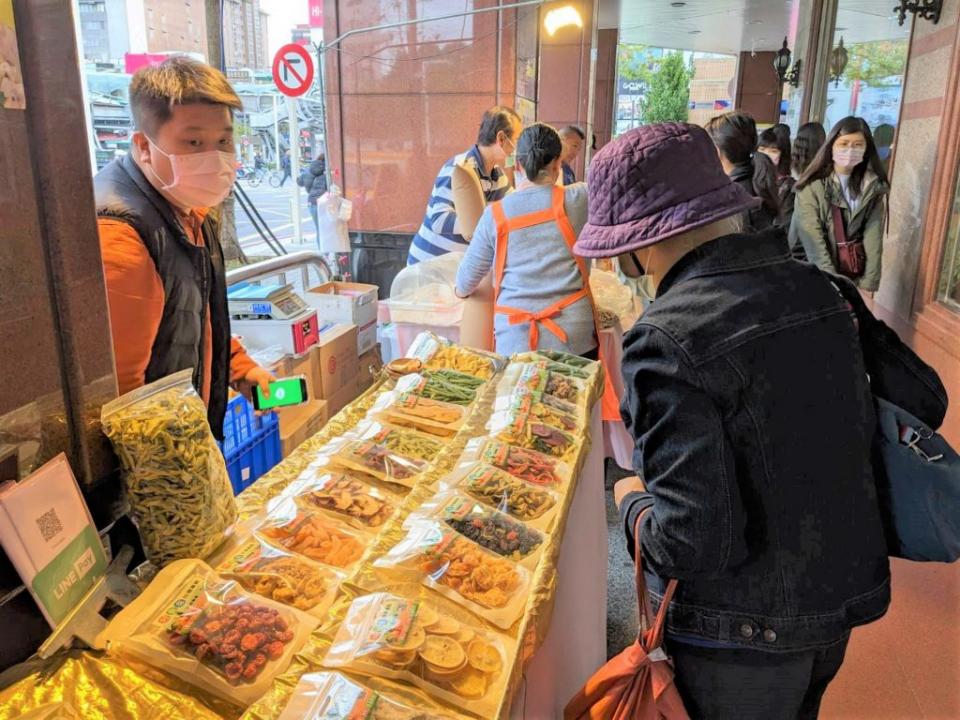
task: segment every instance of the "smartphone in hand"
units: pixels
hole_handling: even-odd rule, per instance
[[[269,397],[264,397],[260,387],[256,386],[253,390],[253,404],[256,411],[269,410],[305,403],[309,400],[305,375],[283,378],[269,383]]]

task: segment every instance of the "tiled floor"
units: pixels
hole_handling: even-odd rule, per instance
[[[893,602],[887,615],[877,622],[854,631],[843,668],[826,693],[821,713],[821,720],[960,720],[960,563],[948,566],[930,563],[916,563],[894,560],[892,564],[893,578]],[[610,491],[608,495],[608,520],[610,527],[608,605],[608,655],[614,655],[633,640],[637,620],[632,568]],[[608,491],[616,479],[627,474],[611,467],[607,474]]]

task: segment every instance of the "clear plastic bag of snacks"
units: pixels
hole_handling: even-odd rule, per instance
[[[506,629],[512,626],[522,615],[530,584],[530,578],[527,569],[488,550],[467,539],[439,520],[420,517],[406,524],[407,536],[373,563],[379,575],[388,582],[392,579],[414,579],[446,596],[497,626]]]
[[[372,413],[395,425],[402,427],[410,427],[435,436],[444,437],[452,437],[461,429],[468,415],[468,409],[462,406],[421,397],[411,393],[396,390],[384,393],[378,397],[371,410]]]
[[[223,578],[200,560],[179,560],[161,570],[142,594],[116,616],[97,639],[97,646],[135,658],[243,707],[253,702],[268,689],[273,679],[285,670],[317,624],[316,618],[295,609],[246,592],[236,581]]]
[[[317,616],[322,617],[331,605],[345,574],[272,545],[255,534],[238,538],[217,554],[214,566],[215,571],[223,577],[236,580],[248,591]]]
[[[583,379],[548,370],[547,367],[548,363],[529,363],[521,365],[517,383],[517,387],[544,394],[577,405],[582,404],[586,388]]]
[[[583,416],[578,414],[577,407],[542,393],[526,393],[518,391],[507,397],[500,397],[496,399],[494,406],[494,412],[505,412],[512,411],[525,414],[532,419],[558,428],[572,434],[579,433],[584,426]]]
[[[387,448],[398,455],[428,463],[432,463],[446,446],[442,440],[428,434],[408,428],[401,428],[393,426],[388,423],[375,420],[364,420],[359,424],[347,435],[361,440],[374,442]]]
[[[388,593],[375,593],[354,599],[322,663],[327,667],[341,668],[363,674],[403,680],[450,704],[482,718],[494,718],[506,682],[513,645],[507,638],[485,631],[478,625],[468,624],[443,613],[439,608],[423,601],[412,600]]]
[[[331,441],[320,453],[329,460],[332,467],[339,467],[352,474],[362,477],[367,476],[379,481],[398,485],[408,488],[412,488],[423,471],[427,469],[427,463],[411,458],[405,457],[372,440],[355,440],[345,436]]]
[[[572,468],[555,457],[528,449],[516,447],[490,437],[478,437],[470,440],[461,456],[461,464],[480,462],[493,466],[508,473],[514,477],[536,486],[549,489],[561,488],[568,484],[572,475]]]
[[[306,509],[320,510],[347,521],[351,526],[365,530],[378,530],[393,514],[401,502],[399,497],[351,475],[331,470],[327,464],[309,467],[301,476],[284,490],[283,497],[294,498],[297,504]]]
[[[465,494],[457,489],[441,491],[425,502],[405,522],[405,526],[409,526],[421,515],[441,520],[448,526],[482,547],[510,560],[523,563],[529,567],[534,567],[546,538],[542,532]]]
[[[559,352],[542,351],[522,353],[512,356],[512,363],[541,363],[544,369],[584,380],[589,379],[594,369],[590,367],[594,362],[578,356],[574,356]]]
[[[256,535],[275,545],[323,564],[349,572],[359,563],[372,540],[368,534],[355,530],[319,511],[310,511],[299,508],[292,498],[284,498],[271,505],[269,510],[254,518],[251,524]]]
[[[479,462],[463,463],[440,481],[441,487],[456,488],[479,502],[508,515],[535,528],[547,531],[551,531],[560,503],[560,496],[554,492],[519,479],[496,467]]]
[[[580,444],[579,437],[532,417],[529,408],[522,406],[513,406],[506,410],[494,412],[487,424],[488,430],[498,439],[509,444],[532,450],[558,458],[566,462],[572,462],[575,458]]]
[[[419,359],[423,362],[426,369],[431,370],[450,369],[482,379],[488,380],[505,365],[505,359],[493,353],[458,346],[427,331],[417,336],[407,353],[407,357]]]
[[[207,556],[222,542],[226,530],[236,521],[237,511],[223,456],[211,434],[205,405],[192,386],[191,371],[185,370],[130,392],[105,405],[101,414],[103,428],[120,459],[132,516],[137,525],[148,559],[160,568],[175,559]]]
[[[301,675],[289,701],[277,720],[450,720],[450,716],[438,710],[426,710],[370,688],[337,672],[318,672]]]
[[[448,370],[422,371],[423,372],[404,375],[396,381],[396,389],[401,392],[409,392],[418,396],[462,406],[468,406],[476,400],[478,387],[483,384],[482,380],[460,372]]]

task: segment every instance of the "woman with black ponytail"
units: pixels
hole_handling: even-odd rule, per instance
[[[712,118],[705,127],[716,145],[723,169],[732,181],[740,185],[753,196],[761,200],[761,206],[745,213],[744,232],[758,232],[779,224],[781,220],[781,204],[777,170],[770,158],[758,151],[758,136],[755,121],[747,114],[735,111]]]
[[[587,193],[585,183],[560,186],[562,142],[558,132],[549,125],[538,123],[524,129],[519,138],[517,148],[518,166],[524,177],[516,191],[486,208],[477,226],[457,274],[456,293],[463,298],[473,293],[487,273],[494,269],[494,287],[496,292],[495,347],[497,353],[504,355],[538,349],[561,350],[580,355],[592,355],[597,349],[593,308],[579,263],[572,253],[572,245],[587,220]]]

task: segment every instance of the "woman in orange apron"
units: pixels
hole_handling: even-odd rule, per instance
[[[539,123],[525,129],[518,140],[517,161],[526,178],[514,193],[488,207],[479,222],[457,274],[456,293],[467,298],[493,269],[495,350],[504,355],[537,349],[558,350],[601,360],[597,314],[589,289],[589,272],[585,262],[573,254],[572,248],[587,216],[586,184],[578,183],[564,187],[556,184],[561,172],[560,155],[563,148],[558,133],[550,126]],[[608,377],[603,402],[603,419],[620,420],[619,403]]]

